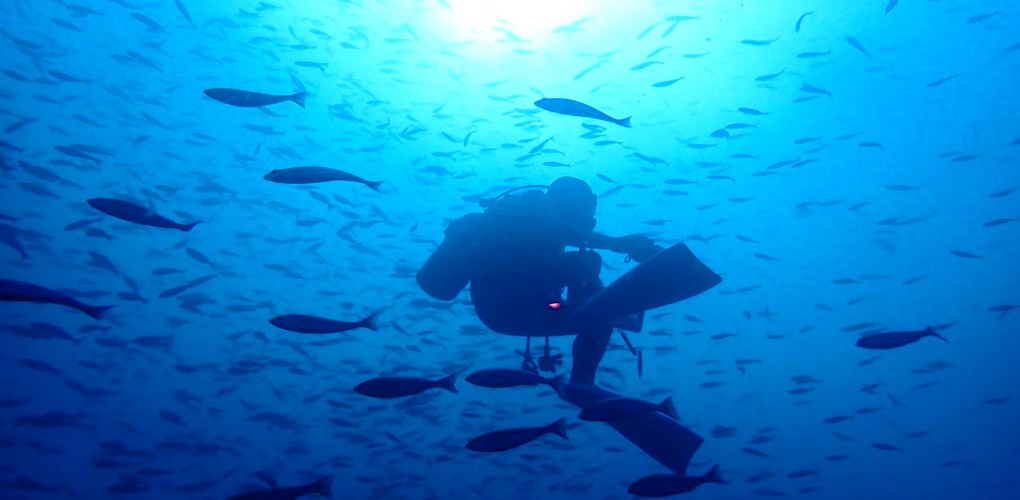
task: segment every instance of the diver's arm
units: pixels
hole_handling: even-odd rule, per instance
[[[583,241],[583,245],[589,248],[609,250],[618,253],[628,253],[622,238],[610,236],[605,234],[599,233],[593,231],[588,233],[581,235],[581,240]]]
[[[631,235],[619,237],[610,236],[605,234],[592,231],[588,232],[579,232],[576,231],[568,233],[567,245],[582,248],[603,249],[622,254],[631,253],[643,247],[655,245],[652,241],[646,237],[638,235]]]
[[[627,254],[629,258],[639,262],[642,262],[664,249],[654,243],[650,238],[638,234],[615,237],[592,231],[581,235],[575,235],[576,241],[581,241],[580,245],[569,244],[574,246],[597,249],[603,249],[622,254]]]

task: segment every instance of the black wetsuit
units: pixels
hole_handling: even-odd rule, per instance
[[[471,297],[479,319],[492,330],[509,335],[532,336],[578,335],[574,344],[572,381],[593,383],[595,370],[605,350],[612,328],[611,324],[581,329],[569,319],[574,309],[601,289],[601,257],[588,247],[604,247],[612,238],[554,219],[545,194],[540,191],[529,191],[501,200],[497,205],[487,210],[480,220],[480,248],[471,271]],[[576,252],[565,252],[566,245],[579,248]]]

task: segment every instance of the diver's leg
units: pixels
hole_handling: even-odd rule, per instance
[[[594,384],[596,371],[608,345],[613,329],[611,324],[596,326],[590,326],[580,331],[573,342],[572,351],[572,356],[571,383]]]
[[[572,347],[572,361],[571,382],[593,384],[596,371],[608,345],[613,329],[611,323],[587,325],[579,330]],[[591,251],[565,253],[563,269],[566,273],[568,288],[568,302],[571,310],[596,295],[603,287],[599,276],[602,262],[599,254]]]

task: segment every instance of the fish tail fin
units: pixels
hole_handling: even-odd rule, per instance
[[[679,421],[680,419],[676,408],[670,396],[665,399],[660,405],[661,411],[675,420]]]
[[[377,324],[378,318],[382,311],[376,311],[361,321],[362,326],[369,329],[373,331],[378,331],[378,326]]]
[[[290,100],[298,105],[303,108],[305,108],[305,99],[311,94],[308,92],[300,92],[291,96]]]
[[[550,425],[549,430],[554,433],[561,437],[565,440],[569,441],[569,438],[567,434],[566,418],[561,418],[555,422]]]
[[[332,484],[334,479],[334,475],[328,475],[311,484],[309,489],[314,492],[327,498],[332,498]]]
[[[445,377],[438,381],[438,386],[453,393],[458,393],[458,391],[454,385],[458,376],[456,372]]]
[[[367,186],[378,193],[381,190],[379,188],[383,181],[366,181],[365,184]]]
[[[615,121],[617,124],[627,128],[632,128],[631,123],[630,121],[632,117],[628,117],[626,118],[620,119]]]
[[[727,481],[723,478],[721,474],[719,465],[715,464],[703,477],[705,482],[713,482],[721,484],[727,484]]]
[[[103,318],[102,317],[105,313],[115,306],[87,306],[83,311],[91,317],[98,320]]]
[[[948,339],[947,339],[937,332],[933,327],[930,326],[925,329],[925,333],[930,336],[933,336],[942,340],[949,343]]]
[[[183,231],[187,232],[194,228],[197,225],[204,221],[198,221],[188,224],[184,224],[180,225],[180,229]]]

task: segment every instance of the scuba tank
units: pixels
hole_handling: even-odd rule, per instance
[[[472,213],[464,216],[450,224],[444,232],[444,240],[417,273],[416,280],[421,289],[433,298],[446,301],[453,300],[469,283],[477,260],[485,254],[483,246],[489,242],[485,235],[489,226],[484,221],[485,216],[481,213]],[[494,198],[482,198],[479,203],[487,211],[494,208],[511,193],[523,189],[547,186],[528,185],[511,189]]]
[[[479,256],[481,247],[482,213],[473,213],[462,217],[449,225],[445,231],[443,241],[418,272],[416,280],[421,289],[433,298],[446,301],[453,300],[456,296],[470,281],[475,261]]]

